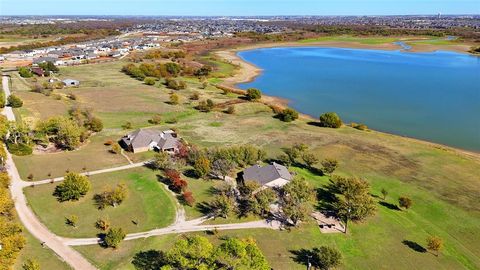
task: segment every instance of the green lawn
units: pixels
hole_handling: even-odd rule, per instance
[[[349,235],[339,234],[321,234],[315,224],[310,221],[291,231],[277,231],[262,229],[220,232],[218,236],[208,236],[214,241],[225,236],[248,237],[254,237],[274,269],[306,269],[303,265],[296,263],[293,259],[293,251],[325,245],[335,246],[341,251],[344,257],[342,269],[372,269],[372,265],[377,269],[476,269],[480,268],[479,245],[478,241],[468,241],[475,238],[480,228],[479,224],[480,216],[458,209],[438,200],[427,191],[419,189],[412,185],[403,183],[393,178],[381,179],[370,178],[375,196],[379,195],[379,191],[382,187],[390,191],[386,202],[395,203],[398,196],[406,194],[414,199],[414,206],[407,211],[392,210],[379,204],[377,215],[363,223],[351,225]],[[164,236],[151,239],[124,242],[118,251],[106,250],[97,246],[75,248],[103,269],[133,269],[129,263],[136,252],[152,249],[168,249],[172,243],[172,239],[179,236]],[[425,240],[428,235],[437,235],[445,239],[445,248],[439,258],[431,254],[415,251],[403,243],[405,240],[415,242],[425,248]],[[296,168],[295,172],[305,177],[315,186],[319,187],[327,183],[327,178],[316,176],[305,170]]]
[[[130,170],[91,176],[92,190],[83,198],[76,202],[58,202],[52,194],[56,185],[52,184],[26,188],[25,193],[29,203],[42,222],[53,232],[61,236],[70,237],[95,237],[100,231],[93,226],[99,217],[105,217],[109,219],[112,227],[122,227],[127,233],[144,231],[167,226],[173,223],[175,214],[175,205],[172,197],[158,181],[155,172],[143,167]],[[103,210],[98,210],[93,201],[94,194],[101,192],[107,186],[113,187],[119,183],[127,184],[129,192],[127,199],[120,205],[116,207],[108,207]],[[75,215],[79,217],[77,229],[65,224],[65,216]],[[136,226],[133,221],[138,222]]]
[[[17,259],[13,269],[18,270],[23,270],[22,265],[29,259],[33,259],[37,261],[40,265],[41,269],[69,270],[71,267],[60,259],[54,252],[47,247],[42,247],[40,242],[30,234],[26,231],[23,231],[27,241],[26,246],[22,250],[19,257]]]
[[[374,131],[366,132],[347,127],[336,129],[321,128],[308,123],[313,120],[302,118],[292,123],[285,123],[278,120],[265,104],[248,102],[234,105],[236,113],[232,115],[226,114],[219,110],[208,113],[203,113],[192,110],[197,101],[188,100],[192,91],[198,91],[203,99],[210,98],[218,103],[237,99],[237,95],[224,95],[218,90],[210,86],[203,91],[197,79],[187,79],[188,89],[176,91],[182,100],[181,104],[174,106],[165,103],[171,91],[162,87],[150,87],[119,72],[122,62],[104,64],[62,68],[61,75],[80,79],[84,84],[74,90],[80,103],[89,106],[104,120],[106,129],[91,138],[91,142],[79,150],[73,152],[14,158],[23,178],[32,172],[37,180],[45,178],[49,171],[56,176],[65,174],[65,170],[78,171],[84,166],[89,170],[126,164],[124,157],[109,154],[103,142],[108,139],[119,139],[125,132],[119,126],[126,121],[132,121],[135,128],[152,126],[147,121],[152,114],[160,113],[165,122],[170,117],[176,118],[176,123],[163,123],[156,128],[176,128],[181,137],[200,147],[252,144],[265,149],[271,158],[281,153],[281,148],[299,142],[306,143],[319,159],[336,158],[340,163],[339,174],[353,175],[367,179],[372,185],[374,194],[378,194],[382,187],[390,190],[389,202],[393,203],[401,196],[410,196],[414,202],[413,210],[399,212],[379,206],[378,215],[364,223],[353,226],[350,235],[321,235],[315,226],[308,224],[290,232],[279,232],[256,230],[229,233],[246,236],[254,235],[275,269],[300,269],[305,268],[293,262],[290,250],[325,244],[337,245],[345,257],[345,268],[374,269],[480,269],[480,241],[476,241],[480,227],[480,206],[477,201],[480,196],[480,157],[462,154],[446,148]],[[57,217],[48,213],[44,214],[53,230],[75,234],[87,227],[95,233],[92,222],[99,216],[92,214],[91,221],[75,230],[63,225],[63,216],[73,211],[98,211],[92,206],[90,197],[79,203],[79,209],[57,203],[51,195],[54,187],[48,185],[26,190],[33,207],[38,212],[60,207],[62,215]],[[119,251],[104,250],[95,246],[78,248],[90,259],[107,269],[127,269],[134,252],[151,248],[168,248],[171,236],[124,243]],[[416,252],[401,243],[405,240],[414,241],[425,247],[425,238],[430,234],[437,234],[446,240],[446,248],[440,257]],[[210,199],[209,188],[219,182],[188,179],[190,188],[198,202]],[[298,173],[303,175],[317,186],[325,184],[326,180],[297,169]],[[198,210],[186,207],[188,218],[200,217]],[[127,226],[133,226],[127,213],[118,218]],[[151,153],[139,155],[138,159],[151,157]],[[41,109],[26,108],[34,115]],[[124,177],[112,181],[125,180],[130,173],[125,172]],[[154,181],[154,173],[148,172],[150,181]],[[218,219],[214,222],[232,222]],[[40,191],[44,195],[32,194]]]

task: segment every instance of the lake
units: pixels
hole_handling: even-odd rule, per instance
[[[267,48],[240,52],[239,56],[244,60],[252,63],[265,71],[253,81],[237,85],[243,89],[253,87],[261,89],[264,94],[290,99],[290,106],[303,113],[318,117],[322,112],[336,111],[345,122],[365,123],[370,128],[377,130],[439,143],[468,150],[480,152],[480,57],[459,53],[443,51],[424,53],[414,53],[398,51],[333,48],[296,47],[294,48]]]

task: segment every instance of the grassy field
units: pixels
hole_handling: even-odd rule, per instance
[[[17,259],[13,269],[18,270],[23,270],[22,265],[29,259],[35,259],[40,265],[41,269],[67,270],[71,269],[69,265],[62,261],[53,251],[46,247],[42,247],[40,242],[30,234],[27,232],[24,233],[27,241],[26,247],[21,251],[19,258]]]
[[[326,41],[339,42],[357,42],[363,44],[373,45],[378,44],[391,43],[399,39],[391,37],[360,37],[344,35],[345,36],[327,36],[315,38],[301,40],[300,43],[310,43]]]
[[[271,158],[281,153],[281,148],[300,142],[307,144],[318,158],[337,158],[340,163],[339,174],[363,177],[372,184],[374,195],[384,187],[390,192],[388,202],[395,203],[399,196],[410,196],[415,204],[409,212],[392,210],[379,205],[377,215],[363,224],[354,225],[349,235],[322,235],[313,224],[308,223],[290,232],[281,232],[258,230],[220,233],[244,236],[254,236],[275,269],[301,269],[305,267],[294,262],[291,251],[326,244],[338,246],[345,258],[343,268],[348,269],[408,269],[480,269],[480,241],[476,241],[480,227],[480,206],[477,201],[480,196],[480,159],[476,156],[466,155],[450,149],[388,134],[372,131],[361,131],[348,127],[337,129],[321,128],[310,123],[312,119],[303,118],[291,123],[285,123],[278,120],[266,105],[241,101],[236,95],[225,95],[211,86],[203,91],[197,79],[188,79],[188,89],[175,92],[181,97],[181,104],[174,106],[166,103],[171,91],[160,85],[148,86],[119,72],[122,62],[61,68],[61,77],[70,77],[81,80],[82,84],[79,88],[63,90],[59,92],[74,91],[80,103],[89,106],[104,120],[106,129],[91,138],[91,142],[79,150],[67,153],[14,157],[23,178],[32,172],[37,180],[50,172],[55,175],[63,175],[66,169],[78,170],[85,166],[89,169],[126,164],[126,159],[108,153],[103,143],[107,138],[118,138],[126,132],[119,126],[126,121],[131,121],[135,127],[153,126],[147,122],[150,116],[159,112],[163,119],[176,118],[176,123],[162,123],[158,128],[176,128],[181,136],[190,142],[203,147],[250,144],[265,148]],[[122,243],[122,247],[116,251],[102,249],[96,246],[77,248],[103,269],[132,269],[130,262],[135,252],[152,248],[168,248],[173,236]],[[221,109],[208,113],[200,113],[193,109],[197,101],[190,101],[189,96],[195,91],[199,92],[202,99],[210,98],[219,103],[235,100],[241,102],[235,105],[236,113],[232,115],[223,113]],[[446,241],[446,248],[438,258],[430,254],[417,252],[402,243],[405,239],[425,246],[425,238],[432,233],[440,236]],[[52,196],[53,186],[48,186],[26,189],[33,208],[43,212],[57,204]],[[198,202],[210,198],[209,190],[216,182],[189,179],[189,184]],[[59,231],[74,234],[73,230],[62,224],[63,217],[75,208],[61,209],[62,216],[50,218]],[[325,184],[326,179],[312,175],[305,171],[299,170],[309,181],[318,186]],[[96,211],[90,202],[80,202],[83,210]],[[196,209],[187,209],[187,216],[192,219],[200,215]],[[39,114],[39,109],[27,108],[32,115]],[[86,226],[93,230],[93,225],[89,220]],[[127,224],[131,217],[122,217]],[[138,158],[149,158],[147,154]],[[41,191],[43,195],[33,194]]]
[[[305,269],[303,265],[293,262],[294,252],[303,248],[311,248],[322,245],[336,246],[342,253],[344,257],[343,269],[372,269],[372,265],[376,269],[477,269],[480,265],[480,260],[478,252],[478,244],[468,239],[475,239],[479,227],[478,222],[479,214],[472,215],[466,211],[460,211],[448,204],[440,202],[427,191],[405,184],[398,180],[392,179],[380,179],[370,178],[375,195],[380,195],[379,189],[385,188],[390,192],[386,202],[395,203],[398,196],[406,194],[412,197],[415,203],[413,207],[407,211],[392,210],[379,204],[377,215],[364,223],[351,225],[349,235],[339,234],[321,234],[314,222],[310,221],[291,231],[276,231],[264,229],[258,229],[238,231],[224,231],[215,236],[205,235],[215,241],[224,236],[249,237],[254,237],[274,269]],[[152,249],[168,249],[172,243],[170,239],[181,236],[164,236],[145,240],[139,240],[124,242],[120,249],[116,251],[104,249],[96,246],[86,247],[75,247],[103,269],[134,269],[129,263],[136,252]],[[426,252],[418,252],[406,245],[403,241],[411,241],[425,247],[425,240],[428,235],[439,235],[445,240],[445,249],[439,257]],[[303,169],[295,169],[296,173],[306,178],[316,187],[321,187],[327,183],[327,178],[314,175]]]
[[[139,168],[130,170],[91,176],[92,190],[83,198],[76,202],[58,202],[52,194],[56,185],[50,184],[26,188],[25,193],[29,203],[34,211],[48,228],[58,235],[68,237],[94,237],[101,232],[94,227],[97,218],[104,217],[110,219],[112,227],[122,227],[127,233],[144,231],[167,226],[174,222],[175,208],[173,198],[164,188],[162,184],[158,182],[156,174],[147,168]],[[114,187],[119,183],[125,183],[128,187],[128,196],[122,204],[116,207],[110,207],[100,210],[94,204],[93,196],[103,191],[106,186]],[[65,216],[75,215],[79,217],[77,228],[73,228],[65,223]]]

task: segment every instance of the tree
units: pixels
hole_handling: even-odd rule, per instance
[[[144,79],[144,83],[147,85],[155,85],[156,81],[156,79],[152,77],[147,77]]]
[[[224,181],[228,175],[232,172],[235,167],[235,165],[232,161],[225,159],[217,159],[212,163],[212,167],[211,170],[213,174],[220,178],[221,177]]]
[[[218,194],[210,204],[210,206],[212,213],[215,217],[219,217],[228,218],[228,216],[234,209],[235,208],[233,200],[229,197],[223,194],[219,195]]]
[[[241,269],[264,270],[269,270],[271,269],[265,257],[256,244],[255,240],[251,238],[243,239],[233,238],[229,238],[219,246],[215,251],[215,260],[217,267],[216,269]]]
[[[29,78],[33,76],[33,74],[28,67],[19,67],[18,70],[20,76],[24,78]]]
[[[388,194],[388,191],[384,188],[382,188],[381,191],[383,198],[383,200],[385,200]]]
[[[76,148],[80,145],[82,136],[85,130],[72,120],[71,119],[63,118],[63,120],[58,123],[58,127],[56,139],[55,139],[57,144],[60,145],[69,150],[72,150]]]
[[[336,159],[326,158],[321,162],[323,169],[322,167],[322,172],[327,175],[331,175],[336,169],[338,166],[338,162]]]
[[[211,166],[210,161],[207,157],[203,156],[200,156],[195,162],[193,166],[196,174],[199,178],[203,178],[209,174],[211,170]]]
[[[89,182],[88,177],[76,173],[70,172],[72,173],[67,173],[63,182],[57,186],[53,195],[57,196],[59,201],[78,200],[82,197],[87,194],[91,187],[90,180]]]
[[[200,236],[188,236],[176,241],[172,248],[169,249],[166,255],[167,262],[172,268],[169,269],[214,269],[212,264],[213,264],[214,247],[212,243],[211,244],[207,238]]]
[[[262,95],[260,90],[255,88],[249,88],[248,90],[247,88],[246,98],[251,101],[256,101],[260,99]]]
[[[429,236],[427,239],[427,249],[433,251],[431,252],[435,252],[435,256],[437,256],[438,258],[439,252],[443,247],[443,241],[440,237],[436,236]]]
[[[406,197],[400,197],[399,200],[399,205],[400,207],[405,209],[407,210],[412,206],[413,202],[410,198]]]
[[[170,155],[166,152],[160,152],[155,154],[153,159],[151,163],[151,165],[154,169],[161,170],[173,169],[175,166],[172,160]]]
[[[279,119],[285,122],[291,122],[297,119],[298,119],[299,115],[297,111],[293,109],[289,108],[287,108],[283,110],[277,115]]]
[[[321,247],[313,249],[312,264],[315,267],[320,269],[324,269],[326,270],[334,268],[340,265],[342,257],[341,253],[335,248],[326,246],[321,246]]]
[[[286,219],[291,221],[291,224],[294,226],[298,225],[299,221],[303,220],[310,215],[313,210],[312,204],[315,199],[315,191],[308,183],[305,179],[300,177],[296,177],[291,181],[284,186],[282,191],[280,204],[282,208],[283,213]]]
[[[103,231],[107,231],[110,227],[110,221],[108,219],[104,218],[100,218],[96,221],[95,226],[96,228],[101,230]]]
[[[176,77],[180,72],[181,71],[181,67],[177,63],[171,62],[169,62],[165,64],[166,69],[169,74]]]
[[[40,264],[34,259],[27,259],[27,261],[23,264],[22,265],[22,269],[25,270],[40,270]]]
[[[6,99],[5,94],[3,90],[0,90],[0,108],[4,108],[6,103]]]
[[[199,77],[204,76],[208,76],[213,69],[211,66],[205,65],[204,66],[198,69],[194,72],[194,75]]]
[[[93,117],[85,124],[87,129],[95,132],[99,132],[103,130],[103,123],[100,118],[96,117]]]
[[[126,237],[126,235],[122,228],[111,228],[107,233],[104,238],[103,240],[106,247],[110,247],[116,249],[124,238]]]
[[[132,129],[132,123],[128,121],[126,122],[122,125],[122,127],[124,130],[131,129]]]
[[[300,153],[298,149],[291,147],[293,148],[285,148],[284,150],[285,156],[286,154],[289,160],[290,160],[290,164],[291,164],[295,163],[297,158],[299,157]]]
[[[308,167],[313,168],[313,165],[317,163],[318,163],[318,159],[313,153],[307,152],[302,155],[302,158],[305,163]]]
[[[115,207],[121,204],[126,198],[128,194],[128,190],[126,185],[122,183],[119,183],[115,188],[105,187],[103,192],[100,193],[95,195],[94,198],[99,209],[103,209],[107,206],[109,205]]]
[[[9,106],[11,106],[13,108],[19,108],[23,106],[23,102],[20,98],[13,94],[9,96],[7,100]]]
[[[170,104],[175,105],[179,104],[179,96],[177,94],[173,93],[170,96]]]
[[[193,193],[190,191],[184,191],[182,195],[182,198],[185,203],[189,206],[192,207],[194,205],[195,201],[194,196],[193,198]]]
[[[342,122],[339,116],[334,112],[328,112],[323,114],[319,117],[320,121],[320,125],[324,127],[334,128],[338,128],[341,127],[342,123]]]
[[[270,213],[270,205],[275,202],[277,198],[276,193],[271,189],[267,188],[260,191],[255,194],[250,207],[255,214],[265,217],[266,216]]]
[[[72,215],[70,216],[65,218],[66,224],[72,226],[72,227],[76,227],[78,220],[78,216],[74,215]]]
[[[353,178],[333,177],[328,188],[335,196],[336,200],[333,205],[337,212],[338,216],[345,221],[345,234],[347,232],[348,221],[352,220],[355,221],[361,221],[374,214],[376,209],[375,203],[370,194],[370,185],[364,180],[357,178]]]

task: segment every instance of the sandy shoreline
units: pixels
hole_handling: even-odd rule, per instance
[[[238,52],[263,48],[288,47],[333,47],[363,49],[392,50],[400,50],[401,46],[390,43],[370,45],[350,42],[316,42],[308,43],[289,42],[285,43],[266,43],[239,47],[233,49],[214,51],[213,53],[223,59],[239,67],[235,75],[224,79],[221,85],[242,90],[235,86],[240,83],[246,83],[252,81],[264,71],[255,65],[244,60],[238,56]],[[419,139],[386,132],[374,131],[377,132],[399,137],[405,139],[415,142],[426,144],[432,147],[451,151],[471,157],[480,158],[480,153],[461,149],[450,146]],[[284,107],[288,106],[289,100],[281,97],[270,96],[262,95],[262,101],[268,105],[274,105]],[[446,50],[445,46],[427,45],[415,46],[408,52],[427,52],[439,50]],[[456,47],[452,51],[467,53],[470,45],[453,45]],[[300,116],[305,119],[316,120],[316,118],[306,114],[300,113]],[[453,46],[448,46],[449,50]]]

